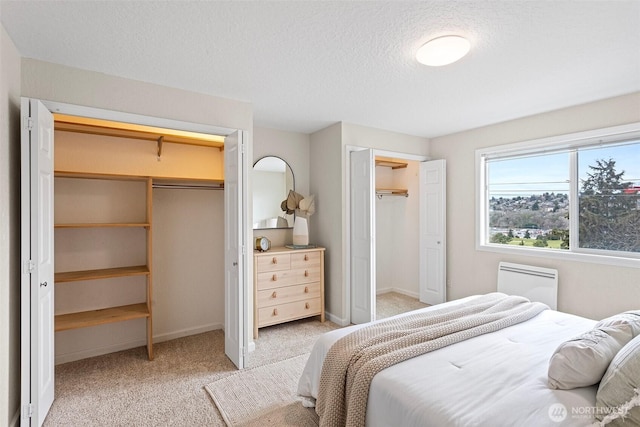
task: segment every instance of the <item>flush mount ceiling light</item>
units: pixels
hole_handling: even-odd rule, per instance
[[[422,64],[430,66],[440,66],[450,64],[457,61],[466,55],[470,49],[470,43],[466,38],[459,36],[443,36],[430,40],[419,48],[416,54],[416,59]]]

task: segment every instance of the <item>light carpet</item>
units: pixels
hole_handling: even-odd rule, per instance
[[[208,384],[205,388],[211,396],[227,425],[232,427],[241,426],[245,427],[254,426],[294,426],[305,427],[318,425],[318,418],[313,409],[303,407],[296,394],[298,382],[309,354],[307,353],[292,358],[246,370],[240,371]]]

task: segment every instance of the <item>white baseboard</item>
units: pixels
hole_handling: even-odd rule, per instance
[[[393,292],[401,294],[408,296],[412,298],[419,299],[419,293],[417,293],[398,288],[385,288],[381,289],[377,289],[376,291],[376,295],[379,295],[391,292]]]
[[[146,346],[146,339],[141,339],[132,341],[124,342],[101,347],[92,348],[75,352],[63,353],[55,356],[55,365],[84,359],[143,346]],[[158,343],[188,336],[194,335],[219,329],[222,329],[222,324],[218,323],[203,325],[191,328],[154,335],[153,342]]]
[[[349,320],[340,318],[336,316],[331,313],[325,311],[325,315],[326,319],[332,322],[337,324],[342,327],[350,325],[350,321]]]
[[[174,331],[156,335],[153,336],[154,343],[158,343],[184,337],[221,329],[223,328],[221,323],[213,323],[211,324],[203,325],[195,327],[183,329],[178,331]]]
[[[248,345],[248,352],[250,353],[255,351],[256,346],[254,341],[250,341]]]

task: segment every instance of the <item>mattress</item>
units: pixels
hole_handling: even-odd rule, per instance
[[[371,427],[404,426],[506,426],[588,426],[595,422],[590,412],[595,405],[596,386],[567,390],[553,390],[548,387],[547,372],[549,359],[560,343],[592,328],[596,321],[552,310],[547,310],[527,321],[495,332],[470,339],[403,362],[386,369],[376,375],[371,384],[366,413],[366,425]],[[363,324],[335,330],[322,335],[315,344],[299,381],[298,392],[307,406],[313,405],[317,396],[323,360],[332,344],[343,336],[368,324]],[[455,305],[473,298],[469,297],[445,304]],[[429,311],[436,307],[427,307],[419,311]]]

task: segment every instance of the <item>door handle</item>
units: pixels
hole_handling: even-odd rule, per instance
[[[47,287],[48,284],[47,281],[43,281],[45,282],[40,283],[40,287]]]
[[[233,262],[232,264],[233,266],[237,266],[238,264],[238,262]]]

